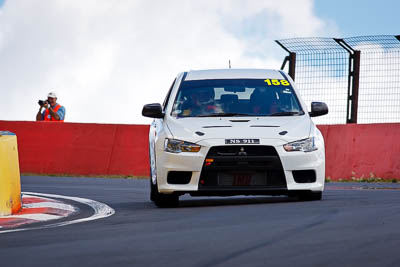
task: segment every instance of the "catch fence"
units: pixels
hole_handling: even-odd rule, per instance
[[[326,102],[329,108],[329,115],[315,118],[315,122],[321,124],[370,123],[379,123],[400,122],[400,36],[386,35],[378,36],[364,36],[339,39],[335,38],[298,38],[279,40],[275,41],[289,53],[282,65],[283,70],[288,63],[288,74],[295,80],[301,95],[308,105],[313,101],[319,101]]]

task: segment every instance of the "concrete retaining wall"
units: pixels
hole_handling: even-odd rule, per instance
[[[386,124],[358,124],[336,125],[326,125],[318,126],[324,136],[326,151],[326,176],[336,180],[340,178],[361,177],[367,178],[373,176],[388,179],[395,178],[400,179],[400,123],[388,123]]]
[[[149,176],[148,153],[148,125],[89,124],[71,123],[28,122],[0,121],[0,130],[8,130],[14,132],[18,135],[21,172],[28,173],[53,174],[102,175],[122,175]],[[326,176],[334,180],[342,178],[359,177],[370,177],[371,173],[376,177],[389,178],[400,178],[400,122],[399,124],[325,125],[318,126],[325,138],[326,146]]]
[[[93,124],[67,123],[0,121],[0,129],[6,129],[12,131],[18,135],[19,142],[20,164],[21,172],[26,173],[51,174],[105,175],[124,175],[147,176],[149,172],[148,161],[148,145],[146,141],[148,137],[148,126],[142,125]]]

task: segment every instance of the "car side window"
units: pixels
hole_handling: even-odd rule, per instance
[[[167,105],[171,94],[173,88],[176,81],[176,77],[172,84],[163,103],[163,111],[165,111]]]

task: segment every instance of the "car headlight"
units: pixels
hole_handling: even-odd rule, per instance
[[[301,140],[288,143],[283,146],[286,151],[289,152],[294,151],[298,151],[309,152],[314,151],[318,149],[315,144],[315,137],[309,137],[311,138],[303,139]]]
[[[180,140],[166,138],[165,141],[164,145],[165,151],[174,153],[187,152],[199,152],[201,147],[201,146],[194,143],[192,143]]]

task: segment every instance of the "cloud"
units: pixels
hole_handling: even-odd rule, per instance
[[[227,68],[229,58],[235,68],[279,68],[286,53],[274,43],[273,39],[301,36],[336,34],[336,29],[313,13],[313,1],[306,0],[300,1],[192,1],[96,1],[92,0],[78,1],[56,0],[30,1],[14,0],[5,2],[0,11],[0,83],[0,120],[33,120],[38,109],[37,100],[45,98],[48,92],[54,90],[59,94],[59,102],[67,108],[66,122],[124,123],[147,123],[151,120],[140,116],[143,104],[162,101],[174,77],[181,71],[193,69]]]

